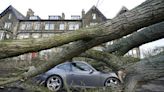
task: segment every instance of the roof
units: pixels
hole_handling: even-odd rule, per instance
[[[129,11],[124,5],[117,14],[116,16],[120,15],[128,11]]]
[[[105,19],[107,19],[100,11],[94,4],[91,9],[85,14],[88,15],[86,14],[93,10],[95,11]]]
[[[20,20],[21,20],[25,18],[23,14],[22,14],[18,11],[12,6],[11,5],[3,11],[0,15],[0,17],[3,17],[6,13],[10,11],[13,12],[13,13],[19,21]]]

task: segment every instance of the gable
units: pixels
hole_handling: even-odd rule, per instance
[[[96,6],[94,6],[85,14],[84,18],[86,16],[92,16],[90,15],[94,13],[97,14],[97,17],[101,17],[103,19],[108,19],[99,11],[98,7],[97,9]]]
[[[9,13],[9,12],[13,14],[13,17],[14,15],[17,20],[21,20],[25,18],[24,15],[23,15],[13,7],[11,5],[3,11],[0,15],[0,18],[4,16]]]
[[[83,21],[83,27],[93,26],[99,23],[101,23],[107,21],[107,19],[94,5],[84,16],[82,19]]]

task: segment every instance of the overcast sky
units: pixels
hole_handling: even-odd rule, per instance
[[[24,15],[26,15],[27,10],[30,8],[35,12],[35,15],[39,15],[42,18],[48,18],[48,15],[61,15],[62,12],[64,12],[66,16],[66,18],[70,18],[70,15],[81,15],[82,8],[83,9],[87,12],[93,5],[97,5],[97,6],[102,13],[108,18],[110,18],[114,17],[121,8],[122,6],[126,6],[129,9],[131,9],[135,7],[145,1],[146,0],[0,0],[0,12],[1,12],[10,5],[14,6],[14,7]],[[98,1],[98,5],[97,3]]]
[[[61,15],[62,12],[64,12],[66,16],[66,18],[70,18],[71,15],[81,15],[82,8],[83,9],[87,12],[93,5],[97,5],[98,9],[108,18],[113,18],[118,12],[121,8],[123,6],[128,7],[126,8],[131,9],[135,7],[145,1],[146,0],[0,0],[0,12],[1,12],[5,9],[10,5],[11,5],[14,7],[24,15],[26,15],[27,10],[30,8],[35,12],[35,15],[39,15],[40,17],[44,19],[48,18],[48,15]],[[154,47],[160,46],[164,46],[164,39],[154,43],[150,43],[146,45],[144,45],[140,48],[146,48],[148,49]],[[98,5],[97,3],[98,1]]]

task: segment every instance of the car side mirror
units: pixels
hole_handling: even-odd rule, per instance
[[[89,74],[91,74],[95,71],[91,69],[90,71],[89,69]]]

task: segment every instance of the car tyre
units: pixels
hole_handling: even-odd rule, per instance
[[[105,87],[109,87],[113,85],[119,85],[120,84],[120,80],[118,78],[112,77],[110,77],[106,79],[105,84],[104,82]]]
[[[54,75],[52,77],[51,75],[48,79],[47,77],[46,84],[46,86],[49,90],[57,92],[55,91],[57,91],[61,90],[63,86],[63,81],[60,76]]]

